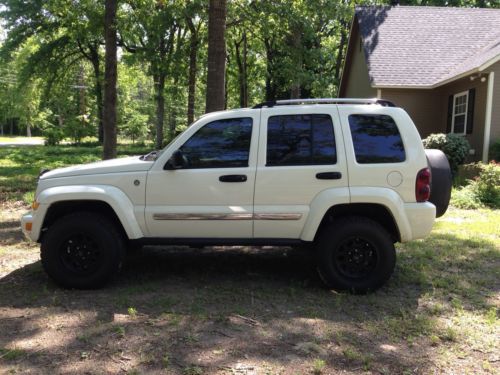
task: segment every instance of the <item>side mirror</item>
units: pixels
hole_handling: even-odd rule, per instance
[[[163,170],[171,170],[180,169],[184,168],[187,164],[187,160],[182,151],[178,150],[176,150],[172,155],[165,165]]]

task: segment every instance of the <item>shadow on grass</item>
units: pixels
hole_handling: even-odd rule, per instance
[[[315,273],[313,261],[308,252],[287,248],[221,248],[147,247],[141,252],[132,256],[119,277],[104,289],[93,291],[62,290],[47,279],[39,262],[25,266],[0,279],[0,309],[12,308],[16,311],[31,311],[28,317],[2,319],[0,326],[0,347],[11,347],[13,342],[38,337],[44,330],[33,321],[48,319],[54,314],[84,314],[77,327],[78,335],[68,336],[63,350],[45,349],[37,353],[28,352],[12,362],[22,364],[24,369],[35,369],[52,362],[47,371],[62,371],[58,364],[81,360],[76,353],[91,351],[98,346],[101,351],[92,354],[96,363],[104,363],[119,350],[135,353],[144,359],[133,365],[142,371],[158,371],[165,366],[165,356],[169,357],[172,371],[183,372],[192,365],[200,366],[205,373],[214,373],[239,361],[271,362],[291,369],[315,358],[323,358],[328,369],[353,371],[372,370],[395,373],[418,368],[420,373],[432,367],[430,344],[408,350],[408,342],[418,339],[428,343],[430,337],[443,335],[435,319],[447,309],[428,311],[418,303],[422,296],[431,294],[444,305],[457,298],[464,309],[487,310],[491,307],[489,298],[498,292],[498,253],[494,243],[480,240],[462,240],[450,235],[433,235],[428,240],[401,245],[396,273],[386,287],[372,294],[361,297],[334,293],[323,288]]]

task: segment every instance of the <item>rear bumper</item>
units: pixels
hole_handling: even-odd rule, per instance
[[[407,237],[403,239],[403,242],[427,237],[430,233],[434,224],[436,213],[436,208],[431,202],[424,202],[422,203],[408,203],[404,204],[405,216],[408,218],[409,232]]]

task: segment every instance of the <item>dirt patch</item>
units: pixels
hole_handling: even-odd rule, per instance
[[[0,223],[0,373],[74,374],[125,373],[178,374],[370,374],[490,372],[498,369],[494,346],[462,351],[465,355],[460,358],[460,337],[434,336],[436,320],[423,321],[418,315],[429,308],[429,287],[401,281],[401,277],[396,275],[389,285],[376,293],[365,296],[338,294],[324,289],[316,276],[312,259],[308,252],[289,248],[211,247],[196,249],[185,247],[148,247],[130,257],[124,270],[112,284],[101,290],[89,291],[64,290],[52,284],[40,265],[38,245],[25,241],[20,233],[19,218],[26,207],[21,204],[3,204]],[[498,326],[492,325],[493,337]]]

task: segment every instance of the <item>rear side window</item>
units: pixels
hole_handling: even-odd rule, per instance
[[[267,140],[267,155],[266,166],[320,165],[333,164],[337,162],[333,124],[330,116],[322,114],[308,114],[304,115],[289,115],[273,116],[268,119]]]
[[[378,163],[396,163],[405,161],[406,157],[403,143],[397,126],[392,117],[385,115],[351,115],[348,117],[353,142],[356,161],[361,164]]]

